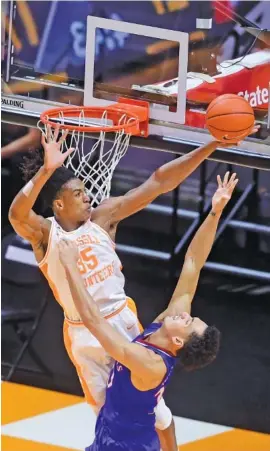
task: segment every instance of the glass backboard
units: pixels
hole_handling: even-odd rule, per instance
[[[269,34],[263,30],[270,29],[270,3],[246,1],[138,1],[134,2],[108,1],[2,1],[2,111],[21,115],[21,123],[24,117],[38,117],[41,111],[59,104],[69,105],[100,104],[117,101],[118,97],[128,97],[148,100],[151,108],[150,137],[161,137],[169,149],[179,142],[201,143],[210,139],[205,126],[205,112],[211,100],[222,94],[233,93],[246,98],[254,109],[256,120],[261,126],[261,131],[241,145],[242,150],[269,155],[269,81],[270,65]]]

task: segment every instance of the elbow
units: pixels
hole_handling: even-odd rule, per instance
[[[152,181],[155,187],[156,195],[156,197],[160,195],[168,192],[172,190],[173,188],[171,185],[171,184],[168,179],[169,178],[164,177],[162,170],[162,166],[161,168],[158,168],[152,175]]]
[[[20,205],[16,205],[17,201],[16,203],[17,196],[16,196],[11,205],[8,212],[8,218],[11,223],[14,221],[20,221],[24,216],[22,213],[22,208],[21,210]]]
[[[8,216],[8,218],[11,224],[14,223],[12,222],[18,220],[18,213],[15,208],[11,205],[9,209]]]
[[[153,175],[157,188],[158,192],[159,190],[159,195],[167,193],[173,190],[186,178],[186,174],[179,171],[169,174],[166,170],[165,172],[162,166],[156,170]]]

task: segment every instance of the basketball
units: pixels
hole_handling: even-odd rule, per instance
[[[242,140],[249,135],[254,125],[255,118],[253,110],[249,103],[242,97],[232,94],[227,94],[220,96],[213,100],[208,107],[206,113],[206,126],[213,137],[220,141],[229,142],[237,142]]]

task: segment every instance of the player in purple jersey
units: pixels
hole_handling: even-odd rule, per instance
[[[194,237],[186,253],[185,260],[178,283],[167,308],[146,330],[131,343],[120,334],[101,316],[98,308],[85,288],[77,267],[78,255],[77,247],[71,242],[63,240],[59,243],[60,259],[65,268],[67,277],[75,304],[85,325],[98,340],[104,348],[115,360],[108,382],[105,403],[100,412],[97,420],[94,443],[88,447],[86,451],[160,451],[160,444],[155,429],[155,421],[154,408],[162,395],[171,375],[177,359],[185,369],[192,370],[206,366],[214,360],[219,349],[220,333],[215,326],[209,326],[199,318],[190,316],[191,305],[199,279],[200,272],[211,250],[221,213],[228,202],[238,181],[235,173],[229,178],[228,171],[223,180],[218,175],[218,187],[212,199],[212,209]]]

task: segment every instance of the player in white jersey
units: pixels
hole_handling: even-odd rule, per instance
[[[61,153],[61,143],[65,140],[67,133],[58,140],[59,126],[53,133],[48,126],[47,138],[42,137],[44,155],[39,162],[33,152],[24,166],[24,176],[28,182],[15,198],[10,208],[9,219],[16,232],[31,243],[35,256],[40,268],[47,278],[56,298],[63,308],[65,317],[64,326],[64,340],[67,351],[76,368],[87,400],[97,413],[103,405],[107,379],[113,363],[94,336],[85,328],[75,307],[65,275],[65,271],[60,263],[57,243],[63,238],[77,242],[80,254],[79,268],[88,292],[97,303],[104,317],[120,332],[131,341],[140,333],[140,326],[133,301],[126,297],[124,286],[124,277],[121,272],[121,263],[114,249],[115,234],[118,223],[123,219],[142,209],[160,195],[172,190],[190,175],[216,148],[220,143],[213,141],[157,169],[147,181],[123,196],[107,199],[93,210],[83,182],[74,176],[73,172],[62,166],[66,158],[74,149]],[[172,416],[162,399],[156,411],[156,424],[163,449],[172,451],[177,449]],[[54,218],[45,218],[33,212],[33,206],[39,196],[47,206],[52,206]]]

